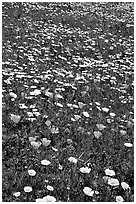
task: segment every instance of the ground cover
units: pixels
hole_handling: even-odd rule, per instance
[[[3,3],[2,7],[3,29],[2,44],[3,48],[2,71],[2,96],[2,142],[3,192],[3,202],[35,202],[41,201],[86,202],[117,202],[121,201],[132,202],[134,198],[134,169],[133,136],[134,102],[133,92],[134,88],[134,19],[133,3],[27,3],[17,3]]]

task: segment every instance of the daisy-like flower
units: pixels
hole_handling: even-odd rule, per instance
[[[32,187],[28,186],[26,186],[25,188],[24,186],[24,191],[29,193],[30,192],[32,191]]]
[[[108,112],[109,110],[109,109],[105,107],[101,109],[105,112]]]
[[[19,197],[21,193],[20,192],[16,192],[12,194],[16,197]]]
[[[125,182],[121,182],[121,185],[124,190],[130,189],[130,186]]]
[[[44,202],[42,198],[38,198],[37,197],[36,202]]]
[[[84,187],[83,191],[86,195],[91,196],[95,195],[94,194],[94,191],[90,188],[88,187]]]
[[[77,159],[73,157],[69,157],[68,160],[71,162],[76,164],[78,160]]]
[[[9,95],[14,98],[15,98],[16,100],[17,96],[15,93],[11,92],[10,91]]]
[[[54,189],[52,186],[48,185],[47,184],[47,188],[49,191],[53,191]]]
[[[134,146],[130,143],[124,143],[124,146],[129,147],[131,147]]]
[[[95,138],[99,139],[102,135],[103,134],[99,131],[94,131],[94,134]]]
[[[56,202],[56,198],[52,196],[48,195],[44,197],[43,198],[43,202]]]
[[[35,176],[36,175],[36,171],[32,169],[30,169],[29,171],[28,169],[28,174],[31,176]]]
[[[120,196],[116,196],[116,202],[123,202],[125,200]]]
[[[18,124],[21,118],[21,116],[19,115],[10,114],[11,118],[12,121],[17,124],[17,122]]]
[[[115,176],[115,172],[113,170],[107,169],[106,168],[105,173],[107,176]]]
[[[114,113],[110,113],[111,118],[112,117],[115,117],[117,115]]]
[[[51,140],[46,139],[48,138],[44,138],[42,139],[42,143],[45,147],[46,146],[50,145],[51,141]]]
[[[90,115],[89,116],[88,112],[84,111],[83,114],[84,116],[88,118]]]
[[[109,178],[108,180],[108,184],[112,186],[118,186],[119,184],[119,183],[118,179],[113,178]]]
[[[34,137],[30,137],[28,138],[30,143],[31,142],[32,142],[36,140],[36,138]]]
[[[45,159],[46,160],[42,160],[41,163],[43,165],[47,166],[51,164],[51,162],[50,161]]]
[[[90,173],[91,169],[87,167],[81,167],[80,170],[81,173]]]
[[[31,144],[35,149],[37,149],[41,146],[41,142],[32,141]]]

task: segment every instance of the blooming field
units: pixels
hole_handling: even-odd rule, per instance
[[[2,41],[3,50],[2,63],[2,139],[2,147],[3,159],[2,190],[3,202],[118,202],[134,202],[134,151],[133,147],[134,105],[134,35],[134,16],[133,3],[73,3],[23,3],[7,2],[2,5],[3,30]]]

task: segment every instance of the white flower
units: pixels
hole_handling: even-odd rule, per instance
[[[41,94],[41,91],[37,89],[36,89],[32,92],[30,92],[30,95],[35,95],[36,96]]]
[[[10,91],[9,95],[14,98],[15,98],[16,100],[17,96],[15,93],[11,92]]]
[[[118,186],[119,184],[119,183],[118,179],[110,178],[108,180],[108,184],[112,186]]]
[[[32,191],[32,187],[28,186],[26,186],[25,188],[24,186],[24,191],[27,192],[31,192]]]
[[[116,196],[116,202],[123,202],[125,200],[120,196]]]
[[[125,143],[123,144],[127,147],[131,147],[134,146],[130,143]]]
[[[38,149],[41,145],[41,142],[38,142],[32,141],[31,144],[34,148]]]
[[[102,124],[96,124],[97,127],[100,131],[104,129],[105,128],[107,127]]]
[[[17,122],[18,124],[21,118],[21,116],[19,115],[10,114],[11,118],[12,121],[17,124]]]
[[[62,165],[59,164],[59,170],[62,170],[63,169]]]
[[[36,175],[36,171],[32,169],[30,169],[29,171],[28,169],[28,174],[31,176],[35,176]]]
[[[43,160],[42,159],[41,164],[46,166],[51,164],[51,162],[50,161],[45,159],[46,160]]]
[[[87,167],[81,167],[80,170],[80,172],[85,173],[90,173],[91,169]]]
[[[48,195],[44,197],[43,198],[43,202],[56,202],[56,198],[52,196]]]
[[[107,176],[115,176],[115,172],[113,170],[107,169],[106,168],[105,173]]]
[[[30,143],[31,142],[32,142],[36,140],[36,138],[34,137],[30,137],[28,138]]]
[[[77,163],[78,160],[77,159],[73,157],[69,157],[68,160],[73,163]]]
[[[54,189],[52,186],[48,185],[47,184],[47,188],[49,191],[53,191]]]
[[[16,197],[19,197],[21,193],[20,192],[16,192],[12,194]]]
[[[85,117],[89,117],[89,116],[88,112],[84,111],[83,114]]]
[[[42,143],[45,147],[46,146],[50,145],[51,141],[51,140],[46,139],[48,138],[44,138],[42,139]]]
[[[105,107],[101,109],[105,112],[108,112],[109,110],[109,109]]]
[[[95,138],[99,139],[102,135],[103,134],[99,131],[94,131],[94,134]]]
[[[125,136],[127,132],[124,130],[120,130],[120,134],[123,136],[124,134]]]
[[[121,182],[121,185],[124,190],[130,189],[130,186],[125,182]]]
[[[108,176],[104,176],[102,177],[105,183],[107,183],[109,178]]]
[[[88,187],[84,187],[83,191],[86,195],[91,196],[95,195],[94,194],[94,191],[90,188]]]
[[[114,113],[110,113],[111,118],[112,117],[115,117],[116,114]]]
[[[38,198],[37,200],[36,198],[36,202],[44,202],[42,198]]]

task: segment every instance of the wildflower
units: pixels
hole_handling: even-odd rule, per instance
[[[36,140],[36,138],[34,137],[30,137],[28,138],[30,143],[31,142],[32,142]]]
[[[87,167],[81,167],[80,170],[80,172],[85,173],[90,173],[91,169]]]
[[[63,108],[63,105],[61,103],[57,102],[56,105],[62,108]]]
[[[63,169],[62,165],[59,164],[59,170],[62,170]]]
[[[73,142],[72,139],[67,139],[67,144],[71,144]]]
[[[54,189],[52,186],[48,185],[47,188],[49,191],[53,191]]]
[[[32,95],[36,96],[41,94],[41,91],[37,89],[33,90],[35,91],[30,92],[30,95]]]
[[[105,183],[107,183],[109,178],[108,176],[103,176],[103,179]]]
[[[35,176],[36,175],[36,171],[32,169],[30,169],[29,171],[28,169],[28,174],[31,176]]]
[[[115,176],[115,172],[113,170],[107,169],[106,168],[105,173],[107,176]]]
[[[32,187],[28,186],[26,186],[25,188],[24,186],[24,191],[27,192],[31,192],[32,191]]]
[[[97,127],[100,131],[104,129],[105,128],[107,127],[102,124],[96,124]]]
[[[110,178],[108,180],[108,184],[112,186],[118,186],[119,184],[119,183],[118,179]]]
[[[125,182],[121,182],[121,185],[124,190],[130,189],[130,186]]]
[[[83,191],[86,195],[91,196],[95,195],[94,194],[94,191],[90,188],[88,187],[84,187]]]
[[[56,198],[52,196],[48,195],[44,197],[43,198],[43,202],[56,202]]]
[[[85,117],[89,117],[89,116],[88,112],[84,111],[83,114]]]
[[[51,121],[49,120],[48,120],[44,123],[49,127],[51,125]]]
[[[18,124],[21,118],[21,116],[19,115],[10,114],[11,118],[12,121],[17,124],[17,122]]]
[[[38,142],[32,141],[31,144],[35,149],[37,149],[41,146],[41,142]]]
[[[55,148],[53,146],[52,149],[53,150],[56,152],[59,150]]]
[[[115,117],[116,114],[114,113],[110,113],[111,118],[112,117]]]
[[[37,200],[36,198],[36,202],[44,202],[42,198],[38,198]]]
[[[51,162],[45,159],[46,160],[42,160],[41,163],[43,165],[47,166],[51,164]]]
[[[11,92],[9,94],[11,97],[16,99],[17,97],[17,95],[15,93]]]
[[[78,160],[77,159],[73,157],[69,157],[68,160],[73,163],[77,163]]]
[[[125,200],[120,196],[116,196],[116,202],[123,202]]]
[[[125,143],[123,144],[127,147],[131,147],[134,146],[130,143]]]
[[[98,138],[103,135],[102,134],[100,131],[94,131],[94,134],[95,138],[100,139]]]
[[[123,136],[124,134],[125,136],[127,132],[124,130],[120,130],[120,134]]]
[[[105,112],[108,112],[109,110],[109,109],[105,107],[101,109]]]
[[[19,197],[21,193],[20,192],[16,192],[12,194],[16,197]]]
[[[46,139],[48,138],[44,138],[42,139],[42,143],[45,147],[46,146],[50,145],[51,141],[51,140]]]

